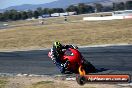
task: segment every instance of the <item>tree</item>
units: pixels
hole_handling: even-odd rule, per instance
[[[79,8],[79,12],[80,14],[84,14],[85,12],[85,4],[83,3],[79,3],[78,8]]]
[[[28,18],[27,12],[23,11],[21,13],[21,19],[25,20],[26,19]]]
[[[125,4],[122,2],[118,3],[113,3],[113,9],[114,11],[121,10],[125,10]]]
[[[32,18],[33,16],[33,11],[29,10],[28,10],[27,14],[28,18]]]
[[[118,5],[118,9],[121,10],[125,10],[125,6],[124,2],[120,2]]]
[[[94,12],[94,8],[93,7],[89,5],[85,5],[85,13],[93,13]]]
[[[9,18],[10,12],[7,10],[2,14],[4,18],[4,20],[9,20],[10,16]]]
[[[9,11],[9,16],[8,20],[18,20],[18,15],[17,17],[18,12],[15,10],[13,9]]]
[[[38,12],[39,16],[43,14],[43,11],[41,7],[39,7],[39,9],[38,7],[36,11]]]
[[[64,12],[64,9],[62,8],[53,8],[53,12],[56,13],[60,13]]]
[[[76,14],[81,14],[90,13],[94,12],[94,8],[92,6],[84,4],[85,3],[79,3],[78,6],[76,6],[72,5],[67,8],[66,11],[71,12],[75,11],[76,12],[78,13]]]
[[[103,12],[106,12],[113,11],[113,7],[111,6],[104,6],[103,8]]]
[[[94,12],[102,12],[103,6],[103,5],[99,3],[95,3],[95,9],[96,11]]]
[[[19,11],[17,14],[18,21],[19,20],[23,19],[22,18],[22,15]]]
[[[70,12],[74,12],[74,11],[78,13],[79,13],[79,10],[77,6],[71,5],[67,8],[66,7],[66,11]]]
[[[113,10],[116,11],[117,9],[116,3],[113,3]]]
[[[92,6],[84,4],[85,3],[81,3],[78,5],[79,13],[81,14],[90,13],[94,12],[94,8]]]
[[[34,16],[36,18],[38,18],[39,14],[39,12],[38,11],[34,11],[33,17]]]
[[[54,13],[53,9],[48,9],[48,14],[50,14]]]
[[[5,21],[5,19],[3,13],[0,13],[0,21]]]
[[[64,11],[64,9],[62,8],[58,8],[58,12],[61,13],[65,12]]]
[[[127,1],[125,5],[126,9],[131,10],[132,10],[132,1]]]
[[[43,8],[43,14],[48,14],[49,10],[49,8],[45,8],[44,10]]]

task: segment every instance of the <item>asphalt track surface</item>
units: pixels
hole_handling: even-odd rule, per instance
[[[46,75],[50,75],[61,74],[58,69],[53,63],[49,57],[47,56],[49,49],[45,50],[38,50],[24,51],[6,52],[0,52],[0,73],[6,73],[17,74],[21,73],[26,74],[31,74]],[[86,59],[94,65],[99,71],[96,73],[103,74],[128,74],[132,75],[132,45],[127,45],[123,46],[116,46],[98,47],[89,47],[81,48],[79,49],[82,54],[85,58]]]

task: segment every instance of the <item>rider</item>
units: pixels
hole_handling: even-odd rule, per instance
[[[62,63],[61,59],[61,55],[63,55],[64,54],[63,49],[65,49],[72,48],[77,49],[77,47],[73,45],[63,45],[59,42],[57,42],[59,41],[55,42],[54,41],[53,46],[51,50],[52,55],[52,59],[58,68],[60,69],[61,73],[65,73],[65,72],[68,62]]]

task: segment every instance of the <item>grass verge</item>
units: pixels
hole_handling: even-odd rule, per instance
[[[30,87],[28,88],[55,88],[55,87],[53,83],[55,82],[51,81],[42,81],[38,82],[34,84]]]
[[[24,26],[13,28],[9,30],[0,30],[0,49],[8,49],[33,48],[44,48],[51,47],[51,46],[53,42],[58,40],[63,43],[66,44],[86,45],[108,44],[127,43],[131,44],[132,42],[132,21],[131,19],[129,20],[122,20],[104,21],[97,21],[93,22],[81,21],[71,22],[67,22],[63,24],[57,23],[48,25],[30,26]]]
[[[0,88],[5,88],[6,84],[8,83],[7,78],[3,77],[0,77]]]
[[[70,85],[66,85],[66,84],[61,82],[59,83],[51,81],[41,81],[36,83],[35,83],[28,87],[26,88],[70,88]],[[95,87],[87,87],[79,86],[81,87],[77,86],[75,87],[74,85],[74,88],[97,88]]]

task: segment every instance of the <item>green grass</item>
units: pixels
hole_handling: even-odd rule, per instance
[[[0,88],[5,88],[6,84],[8,83],[7,78],[0,77]]]
[[[28,87],[29,88],[55,88],[54,83],[53,81],[41,81],[36,83],[35,83]]]
[[[39,85],[40,84],[50,84],[55,82],[51,81],[41,81],[36,83]]]

